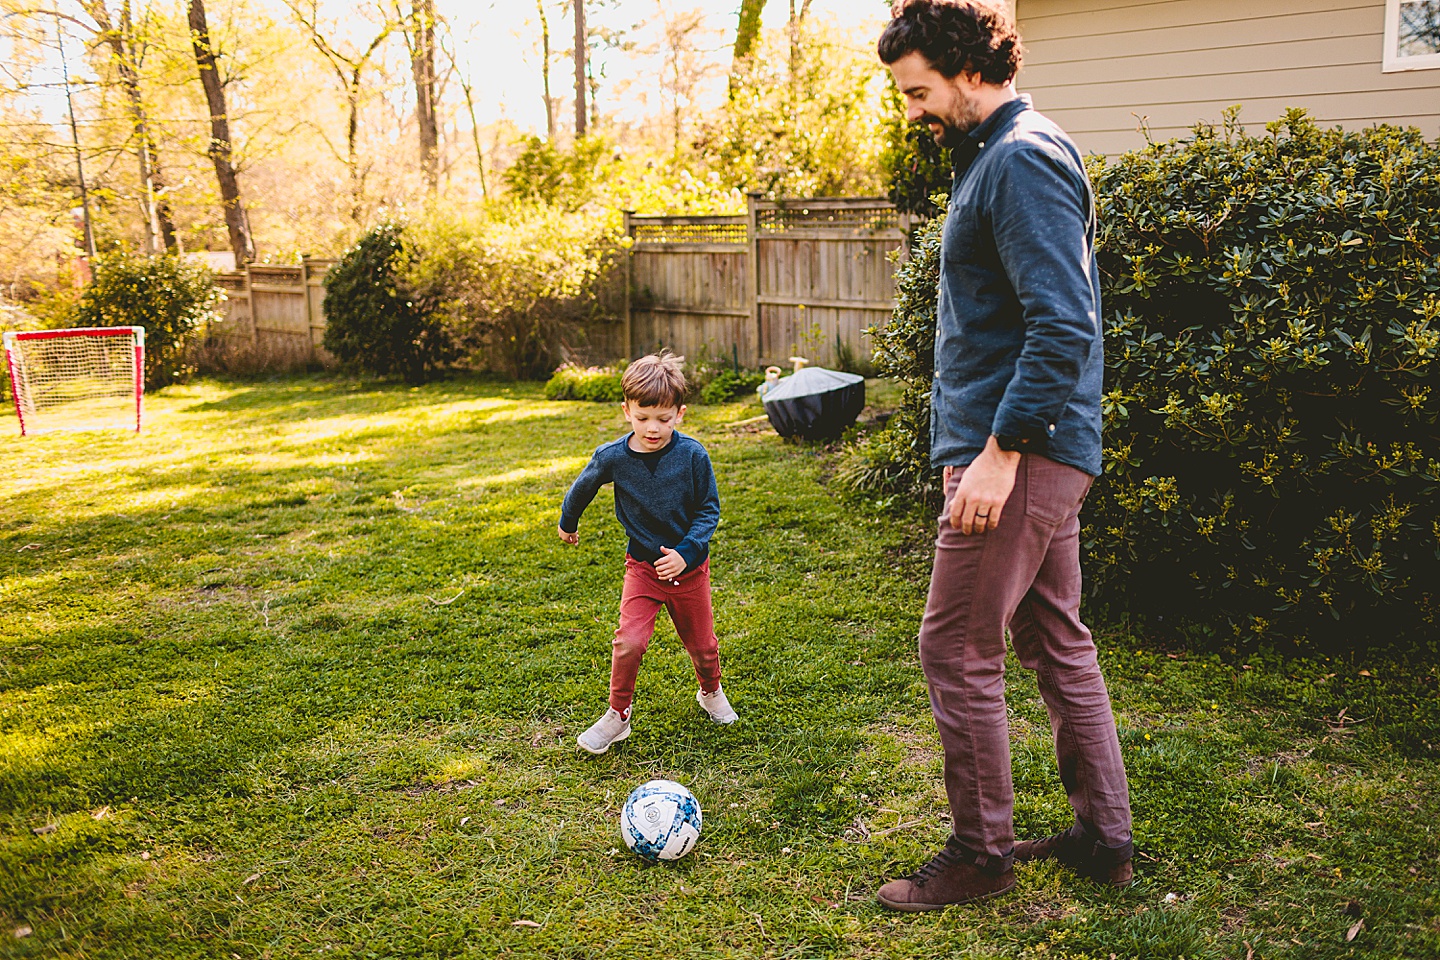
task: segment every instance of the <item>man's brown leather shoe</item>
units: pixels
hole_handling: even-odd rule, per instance
[[[989,857],[970,851],[952,837],[938,854],[908,877],[886,883],[877,892],[877,900],[882,905],[893,910],[916,912],[939,910],[949,905],[976,901],[1006,892],[1014,887],[1015,881],[1009,858]]]
[[[1089,835],[1082,825],[1078,823],[1067,830],[1043,839],[1021,841],[1014,849],[1014,859],[1021,862],[1054,859],[1083,877],[1116,886],[1128,886],[1133,880],[1133,841],[1118,847],[1106,847]]]

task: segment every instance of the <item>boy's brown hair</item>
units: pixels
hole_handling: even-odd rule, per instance
[[[623,396],[626,401],[642,407],[678,407],[683,404],[686,391],[686,380],[682,368],[683,358],[664,350],[657,354],[648,355],[632,362],[623,373],[621,383]]]

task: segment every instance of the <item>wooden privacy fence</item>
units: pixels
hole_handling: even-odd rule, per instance
[[[751,196],[744,216],[625,216],[628,244],[624,339],[632,357],[664,346],[693,359],[703,350],[711,357],[736,358],[745,367],[781,363],[797,353],[817,364],[835,365],[843,348],[862,361],[871,355],[865,328],[883,325],[894,309],[894,253],[906,254],[910,219],[882,197],[764,201]]]
[[[206,349],[216,366],[259,369],[301,368],[315,364],[328,364],[332,359],[322,346],[325,325],[323,277],[335,261],[306,258],[298,265],[250,265],[242,271],[217,274],[216,282],[228,296],[220,311],[224,320],[210,330]]]
[[[752,196],[740,216],[624,216],[628,245],[622,330],[611,322],[588,331],[586,355],[596,360],[639,355],[664,346],[695,360],[703,351],[714,359],[734,358],[747,367],[785,363],[796,353],[819,365],[839,366],[843,349],[862,362],[871,355],[866,328],[885,324],[894,309],[894,255],[905,256],[911,219],[882,197],[765,201]],[[206,342],[206,361],[215,368],[237,372],[301,368],[333,361],[322,345],[325,326],[323,277],[335,261],[306,258],[297,266],[257,265],[216,277],[228,298]]]

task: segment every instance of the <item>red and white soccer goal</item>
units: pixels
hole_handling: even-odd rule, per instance
[[[144,330],[140,326],[83,328],[3,333],[3,343],[14,401],[22,435],[59,430],[84,430],[114,428],[141,430],[144,374]]]

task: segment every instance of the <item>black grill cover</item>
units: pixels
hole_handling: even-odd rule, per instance
[[[783,378],[763,396],[764,409],[771,424],[782,437],[798,437],[809,440],[826,440],[838,438],[857,418],[866,403],[864,377],[818,367],[805,367],[788,377]]]

